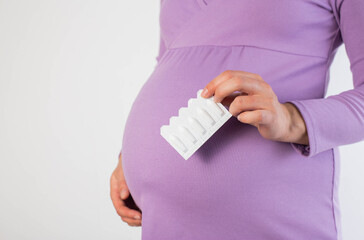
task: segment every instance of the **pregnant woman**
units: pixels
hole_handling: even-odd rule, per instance
[[[124,221],[133,226],[142,226],[142,240],[333,240],[341,239],[338,193],[339,160],[338,146],[358,142],[364,138],[364,0],[162,0],[160,16],[161,33],[158,63],[134,101],[126,123],[118,165],[111,177],[111,195],[115,208]],[[197,89],[206,89],[204,97],[215,96],[215,101],[223,103],[233,115],[209,140],[186,161],[168,143],[160,134],[160,126],[168,124],[170,116],[177,116],[180,107],[186,107],[188,99],[196,96]],[[329,69],[338,48],[343,42],[349,58],[353,75],[354,89],[324,98],[329,80]]]

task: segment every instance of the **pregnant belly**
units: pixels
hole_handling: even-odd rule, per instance
[[[235,116],[231,119],[216,133],[186,162],[160,135],[160,126],[168,124],[170,116],[176,116],[180,107],[186,107],[188,99],[195,97],[197,90],[202,88],[215,77],[226,69],[226,60],[230,53],[229,47],[217,51],[211,48],[191,48],[193,49],[168,50],[160,61],[157,67],[143,86],[134,101],[125,126],[122,149],[123,155],[122,159],[125,177],[135,200],[139,207],[143,208],[143,197],[149,192],[153,195],[163,190],[163,197],[171,197],[180,198],[172,191],[192,191],[196,187],[200,187],[193,180],[205,185],[204,189],[208,188],[212,178],[219,170],[214,167],[216,160],[222,157],[223,151],[227,151],[229,139],[225,139],[226,143],[220,141],[228,134],[225,130],[232,129],[232,124],[241,128],[250,128],[237,123]],[[201,178],[205,171],[207,171],[205,176]]]
[[[188,99],[195,96],[196,92],[224,70],[236,67],[228,64],[239,62],[238,54],[233,55],[230,48],[217,49],[207,47],[182,50],[171,50],[167,51],[150,77],[143,86],[133,104],[127,120],[123,136],[122,157],[125,178],[135,201],[143,213],[143,232],[150,231],[155,222],[166,228],[177,225],[192,229],[194,224],[199,224],[199,231],[204,231],[208,237],[210,227],[223,229],[219,232],[223,232],[229,222],[231,231],[242,231],[241,226],[247,225],[252,233],[262,231],[262,225],[271,231],[279,231],[271,223],[277,220],[277,216],[285,223],[290,221],[308,227],[303,229],[320,232],[324,223],[332,228],[332,215],[330,201],[332,181],[332,157],[329,153],[322,155],[320,159],[302,157],[287,143],[269,141],[261,137],[256,128],[239,122],[235,117],[231,117],[211,138],[186,161],[160,136],[160,127],[168,123],[169,118],[178,114],[179,108],[187,106]]]

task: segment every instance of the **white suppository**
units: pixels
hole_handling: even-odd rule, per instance
[[[203,98],[201,95],[202,89],[197,91],[197,98],[192,98],[188,100],[188,107],[183,107],[179,109],[178,116],[172,116],[169,120],[169,125],[165,125],[161,126],[160,131],[161,136],[186,160],[195,152],[219,129],[232,115],[221,103],[216,103],[213,96],[209,98]]]

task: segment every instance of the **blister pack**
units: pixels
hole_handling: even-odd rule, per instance
[[[203,89],[197,90],[197,97],[188,100],[188,107],[183,107],[179,109],[178,116],[172,116],[169,120],[169,125],[165,125],[161,126],[160,131],[161,136],[186,160],[195,152],[219,129],[232,115],[221,103],[216,103],[213,96],[209,98],[203,98],[201,95]]]

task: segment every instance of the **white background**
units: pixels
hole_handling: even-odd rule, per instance
[[[0,239],[8,240],[31,239],[43,240],[54,239],[140,239],[142,229],[128,226],[116,215],[109,197],[109,177],[116,164],[122,141],[123,128],[132,103],[136,95],[155,67],[159,44],[159,0],[150,1],[92,0],[32,0],[0,0]],[[364,240],[364,189],[362,185],[364,178],[364,142],[341,147],[341,175],[340,194],[343,235],[345,240]],[[331,69],[331,81],[328,96],[352,88],[352,78],[344,46],[341,46]]]

